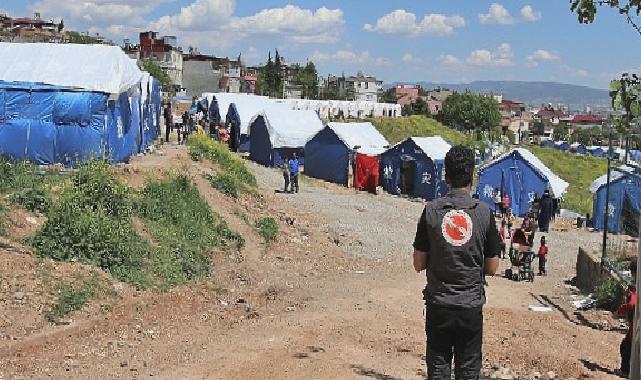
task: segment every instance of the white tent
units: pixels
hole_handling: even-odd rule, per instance
[[[381,133],[370,123],[343,123],[329,122],[328,126],[349,148],[353,150],[358,146],[360,146],[357,152],[369,155],[378,155],[384,152],[389,147],[389,143]]]
[[[204,93],[203,96],[207,98],[209,104],[215,96],[216,97],[221,117],[224,120],[229,108],[230,104],[234,104],[239,115],[240,119],[240,134],[248,134],[249,125],[253,118],[267,107],[277,107],[290,108],[286,104],[278,102],[265,96],[259,96],[250,94],[234,93]]]
[[[415,142],[415,144],[421,148],[425,154],[433,160],[444,160],[447,153],[451,149],[451,145],[440,136],[434,136],[432,137],[414,137],[410,138]]]
[[[304,147],[307,141],[317,134],[324,126],[315,111],[291,110],[283,107],[275,106],[269,106],[258,114],[254,116],[249,125],[253,124],[258,117],[263,116],[270,138],[271,144],[273,149]]]
[[[532,153],[528,150],[522,148],[518,148],[514,150],[516,150],[530,165],[547,179],[549,183],[552,190],[553,196],[557,197],[561,197],[566,191],[569,184],[565,181],[559,177],[553,172],[541,161]]]
[[[115,94],[123,93],[139,83],[142,78],[142,72],[132,60],[118,46],[38,43],[0,43],[0,81],[9,81],[38,83],[83,90]]]

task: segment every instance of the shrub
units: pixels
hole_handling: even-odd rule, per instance
[[[273,241],[277,238],[278,234],[278,223],[274,218],[270,217],[262,217],[257,220],[255,224],[259,234],[265,239],[268,243]]]
[[[613,278],[608,276],[600,281],[596,286],[594,292],[596,299],[596,306],[603,309],[611,311],[616,310],[624,298],[625,294],[625,290],[619,282]]]
[[[49,194],[41,185],[37,187],[28,188],[14,193],[11,198],[14,203],[21,206],[30,211],[44,213],[49,209],[51,202]]]

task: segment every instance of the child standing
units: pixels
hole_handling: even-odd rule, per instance
[[[546,265],[548,250],[548,248],[546,244],[546,237],[542,235],[540,242],[540,247],[538,252],[539,268],[539,276],[546,276]]]

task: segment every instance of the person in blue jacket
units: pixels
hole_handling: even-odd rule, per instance
[[[299,162],[296,153],[293,153],[291,158],[288,163],[290,175],[291,192],[299,193],[299,179],[298,181],[299,173]]]

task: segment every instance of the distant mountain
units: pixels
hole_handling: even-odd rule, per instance
[[[527,104],[535,106],[548,103],[556,104],[561,103],[573,107],[582,107],[587,105],[594,106],[603,106],[607,107],[610,103],[608,91],[601,89],[596,89],[585,86],[581,86],[551,82],[502,81],[477,81],[466,84],[450,84],[426,82],[422,82],[416,83],[427,89],[439,87],[457,91],[463,91],[468,90],[476,92],[491,93],[498,95],[503,95],[506,99],[522,101]],[[389,87],[395,86],[395,83]]]

